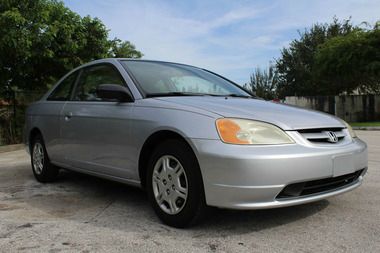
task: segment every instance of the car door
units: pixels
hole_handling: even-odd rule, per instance
[[[72,99],[66,103],[62,112],[61,123],[61,135],[64,142],[64,152],[67,163],[76,168],[102,174],[110,175],[127,179],[136,178],[136,173],[132,166],[132,162],[133,158],[130,157],[132,147],[130,132],[130,118],[132,114],[133,106],[133,102],[129,103],[121,103],[113,101],[105,101],[98,97],[96,93],[97,86],[103,84],[108,84],[127,85],[118,71],[112,64],[100,64],[92,65],[83,69],[80,75],[72,96]]]
[[[35,117],[35,121],[41,124],[39,127],[43,132],[43,136],[50,160],[53,162],[64,162],[64,157],[62,151],[61,141],[60,134],[60,116],[65,104],[70,98],[71,93],[78,76],[78,71],[69,74],[62,79],[48,96],[44,102],[41,106],[43,110],[39,110],[42,112],[39,118]]]

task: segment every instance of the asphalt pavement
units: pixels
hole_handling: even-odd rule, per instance
[[[325,200],[309,204],[279,209],[251,211],[237,211],[212,209],[203,223],[197,226],[186,229],[176,229],[163,225],[154,214],[143,191],[132,187],[72,172],[61,173],[60,180],[51,184],[40,184],[34,180],[28,154],[23,150],[4,153],[0,153],[0,252],[190,252],[380,252],[380,131],[357,131],[358,135],[369,144],[369,169],[362,186],[351,192]]]

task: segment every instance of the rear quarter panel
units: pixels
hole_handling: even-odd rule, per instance
[[[60,161],[60,138],[60,114],[64,104],[64,102],[44,101],[40,101],[33,104],[27,109],[26,116],[25,141],[29,143],[30,134],[33,129],[37,128],[41,133],[50,159]]]

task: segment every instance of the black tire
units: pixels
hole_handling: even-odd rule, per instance
[[[38,136],[35,136],[31,144],[31,163],[33,174],[37,181],[44,183],[51,182],[55,181],[58,175],[59,171],[58,167],[57,167],[50,163],[50,162],[45,146],[43,139],[41,135],[36,135]],[[42,160],[38,160],[42,162],[38,164],[36,158],[40,155],[38,154],[42,154]],[[37,164],[41,165],[42,166],[38,166]],[[41,151],[39,152],[36,151]]]
[[[148,171],[146,180],[147,184],[146,187],[149,199],[157,216],[166,224],[173,227],[182,228],[187,226],[194,225],[200,221],[204,216],[206,210],[206,206],[204,194],[203,182],[198,162],[192,150],[186,142],[174,139],[172,140],[168,140],[159,145],[153,152],[148,164]],[[153,173],[155,166],[159,159],[166,156],[173,157],[178,160],[185,173],[187,180],[187,197],[179,212],[175,214],[170,214],[164,211],[156,199],[153,187]],[[175,202],[177,206],[177,201],[175,201]]]

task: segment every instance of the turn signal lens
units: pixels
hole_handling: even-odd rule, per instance
[[[238,136],[239,136],[241,132],[241,128],[238,124],[233,121],[229,119],[218,119],[216,122],[219,133],[222,140],[223,141],[227,143],[240,144],[249,144],[249,142],[243,138],[239,138]]]
[[[289,144],[294,142],[285,132],[276,126],[268,123],[257,121],[241,119],[227,118],[217,119],[216,124],[217,130],[222,141],[226,143],[233,144],[265,145],[266,144]]]

